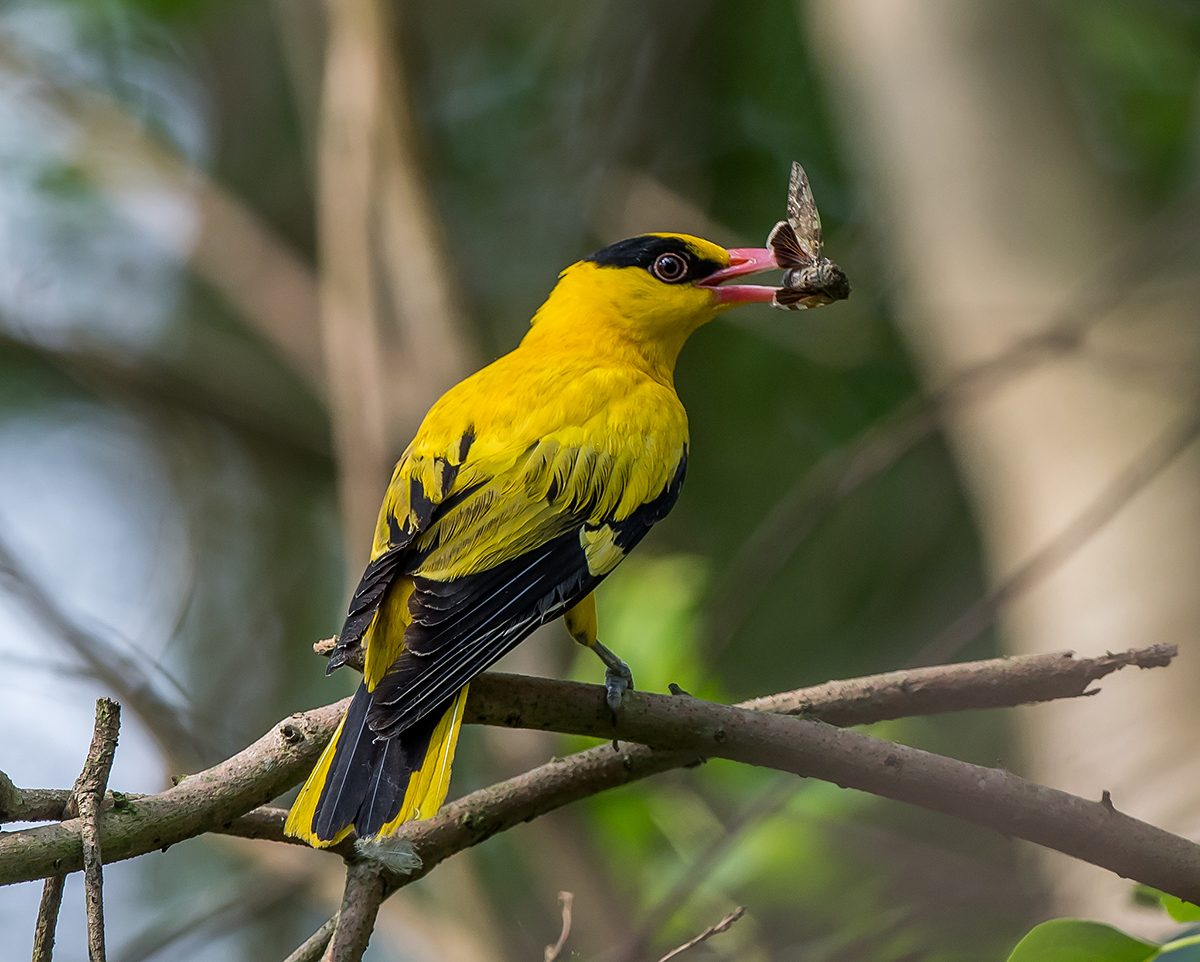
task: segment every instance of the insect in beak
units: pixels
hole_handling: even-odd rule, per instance
[[[793,163],[789,190],[786,221],[780,221],[772,230],[767,241],[775,263],[785,270],[783,286],[778,289],[771,301],[772,305],[784,309],[797,310],[821,306],[849,297],[850,286],[845,274],[839,266],[824,256],[821,223],[807,176],[799,163]]]

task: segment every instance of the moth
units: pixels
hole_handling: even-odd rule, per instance
[[[787,220],[778,222],[770,232],[767,242],[777,265],[785,270],[782,286],[776,292],[771,305],[782,309],[797,310],[825,305],[848,297],[851,290],[847,277],[840,267],[824,256],[821,223],[806,173],[797,161],[792,166],[787,205]]]

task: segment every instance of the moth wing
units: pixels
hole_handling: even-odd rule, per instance
[[[803,168],[797,161],[792,165],[787,208],[787,219],[794,232],[798,245],[803,252],[804,263],[814,263],[821,258],[823,245],[821,223],[808,178]]]
[[[808,266],[813,263],[809,255],[802,247],[792,226],[786,221],[779,221],[772,230],[769,235],[766,243],[773,253],[777,265],[784,269]]]

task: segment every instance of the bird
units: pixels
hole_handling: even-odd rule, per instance
[[[378,517],[372,551],[327,667],[332,674],[361,646],[364,651],[363,678],[336,732],[291,807],[284,831],[317,847],[333,846],[354,831],[360,840],[386,839],[408,820],[432,817],[444,802],[470,682],[540,626],[561,617],[573,639],[597,653],[606,667],[606,699],[615,716],[634,679],[628,665],[600,642],[593,590],[675,505],[686,474],[689,441],[687,415],[672,382],[676,359],[691,333],[740,303],[771,302],[777,288],[725,282],[778,266],[771,249],[726,248],[692,235],[655,232],[614,243],[564,269],[517,348],[460,382],[434,403],[395,468]]]

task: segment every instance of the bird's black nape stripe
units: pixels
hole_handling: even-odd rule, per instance
[[[685,282],[698,280],[711,275],[725,266],[718,262],[700,257],[687,242],[678,237],[647,235],[640,235],[608,246],[584,258],[584,262],[590,262],[602,267],[638,267],[649,270],[656,258],[665,253],[678,254],[686,259],[689,272],[679,280]]]

